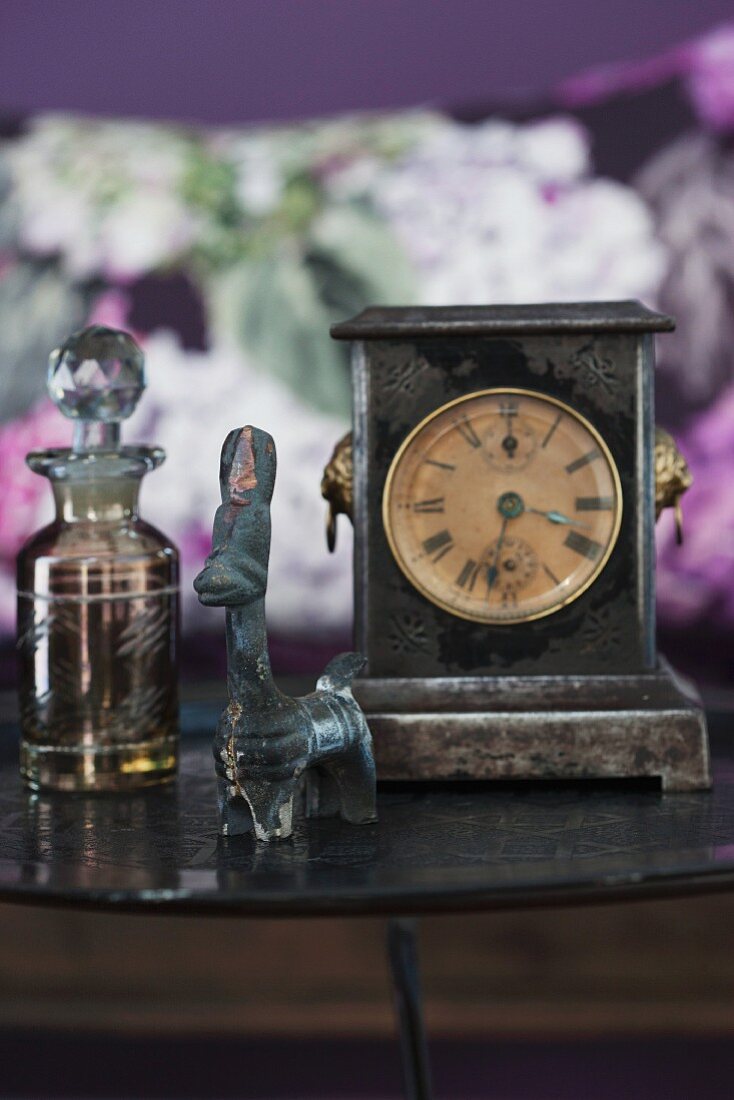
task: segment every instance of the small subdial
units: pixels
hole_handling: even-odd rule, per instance
[[[536,434],[528,422],[521,417],[500,419],[483,435],[483,452],[492,467],[504,473],[514,473],[526,468],[536,453],[538,442]]]
[[[503,603],[515,603],[518,593],[532,582],[538,570],[539,564],[535,551],[526,541],[515,536],[506,536],[502,541],[498,540],[489,547],[484,557],[488,578],[489,591],[496,591]]]

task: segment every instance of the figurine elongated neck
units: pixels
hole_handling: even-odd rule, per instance
[[[276,698],[280,694],[273,681],[268,645],[264,603],[263,597],[244,607],[226,608],[226,637],[228,657],[227,684],[229,701],[241,707],[244,713],[251,713]]]

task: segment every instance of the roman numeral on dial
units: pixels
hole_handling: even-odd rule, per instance
[[[571,474],[582,468],[586,465],[600,457],[602,452],[597,448],[595,448],[568,464],[565,469],[568,474]]]
[[[467,443],[473,448],[479,448],[481,441],[470,421],[465,416],[455,421],[455,426]]]
[[[449,531],[444,529],[424,540],[422,544],[426,554],[432,556],[432,562],[437,562],[446,554],[451,550],[454,544],[453,539]]]
[[[467,587],[469,592],[473,591],[474,587],[479,571],[479,567],[478,563],[471,559],[467,559],[459,574],[455,583],[458,587],[463,588]]]
[[[443,462],[429,458],[425,458],[424,462],[437,468],[448,471],[453,471],[456,469],[455,465],[448,463]]]
[[[565,540],[565,545],[576,553],[591,560],[595,560],[600,556],[603,551],[603,546],[598,542],[576,531],[570,531]]]
[[[550,568],[547,564],[543,564],[543,570],[554,585],[557,586],[561,584],[561,581]]]
[[[541,444],[541,448],[545,448],[555,432],[562,418],[563,413],[559,412],[544,438]]]
[[[612,497],[600,497],[582,497],[576,498],[575,507],[577,511],[608,511],[613,509],[614,501]]]
[[[420,514],[433,513],[444,513],[444,498],[440,497],[413,503],[413,511]]]

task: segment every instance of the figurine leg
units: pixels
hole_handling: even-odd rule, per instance
[[[354,824],[370,823],[377,819],[376,806],[376,777],[374,760],[368,744],[359,743],[353,748],[329,761],[327,767],[338,788],[341,817]]]
[[[255,834],[258,840],[267,841],[286,839],[292,835],[294,796],[298,782],[297,778],[275,782],[253,778],[245,781],[240,780],[240,787],[252,813]]]
[[[340,813],[341,800],[338,786],[335,781],[323,767],[312,767],[306,771],[306,816],[310,818],[335,816]]]
[[[219,778],[217,782],[220,819],[220,832],[222,836],[230,836],[241,835],[252,831],[254,826],[251,810],[246,800],[238,793],[230,781],[224,778]]]

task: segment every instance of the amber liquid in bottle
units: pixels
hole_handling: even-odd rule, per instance
[[[30,539],[18,558],[18,638],[22,732],[21,771],[30,787],[70,790],[123,790],[166,781],[176,773],[178,729],[176,646],[178,630],[178,553],[162,534],[137,517],[138,477],[132,476],[99,483],[54,481],[57,519]]]

